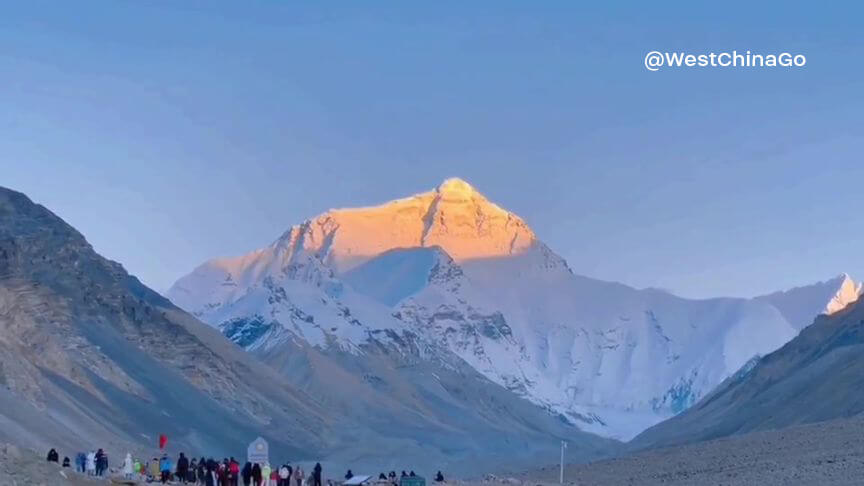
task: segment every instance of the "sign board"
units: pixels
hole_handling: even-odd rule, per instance
[[[423,477],[418,476],[410,477],[412,476],[400,477],[400,486],[425,486],[426,482]]]
[[[263,466],[265,464],[269,464],[269,446],[266,440],[261,437],[259,437],[249,444],[247,451],[247,460],[253,464],[257,463]]]
[[[343,482],[343,486],[360,486],[367,482],[371,479],[371,476],[365,475],[354,475],[353,477]]]

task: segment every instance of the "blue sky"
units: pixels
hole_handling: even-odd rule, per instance
[[[118,261],[159,291],[209,257],[243,253],[268,244],[289,226],[332,207],[368,205],[432,188],[448,176],[462,176],[499,204],[519,214],[579,273],[634,285],[666,288],[685,296],[750,295],[824,279],[845,271],[864,278],[862,195],[864,139],[864,40],[860,32],[861,7],[851,1],[822,5],[788,2],[728,3],[712,8],[674,1],[660,6],[583,6],[581,2],[318,2],[120,1],[44,2],[36,0],[6,6],[0,21],[0,184],[26,193],[80,229],[101,253]],[[717,52],[730,50],[805,53],[808,65],[799,69],[683,69],[648,72],[642,65],[647,51]]]

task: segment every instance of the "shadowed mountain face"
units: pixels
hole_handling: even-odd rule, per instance
[[[689,410],[640,434],[633,442],[633,446],[640,448],[684,443],[800,424],[853,416],[864,412],[864,303],[860,301],[829,316],[821,316],[794,339],[775,352],[751,363],[718,387],[715,391]]]
[[[598,459],[618,451],[621,444],[586,433],[485,378],[457,357],[451,356],[444,361],[426,359],[420,343],[407,334],[399,338],[399,344],[384,345],[380,342],[363,346],[358,354],[288,342],[276,347],[254,350],[254,354],[284,373],[294,386],[321,400],[330,413],[351,418],[350,425],[346,425],[344,446],[328,455],[328,462],[365,471],[415,469],[418,473],[430,476],[440,469],[458,475],[477,475],[484,471],[520,470],[556,461],[560,440],[570,442],[570,459],[577,462]]]
[[[313,400],[293,390],[277,375],[217,334],[126,273],[120,265],[98,256],[83,236],[42,206],[37,205],[21,194],[0,187],[0,439],[43,449],[49,445],[71,448],[106,447],[117,452],[131,446],[153,446],[160,432],[169,436],[172,447],[222,455],[229,452],[235,455],[259,434],[269,438],[275,450],[298,457],[316,458],[325,447],[327,424]]]

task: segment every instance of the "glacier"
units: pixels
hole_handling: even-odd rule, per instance
[[[751,299],[740,298],[686,299],[655,289],[640,289],[578,275],[534,234],[521,218],[495,204],[462,179],[448,179],[433,190],[373,207],[332,210],[290,228],[269,246],[239,257],[212,259],[177,281],[166,294],[174,303],[213,326],[250,351],[269,354],[285,346],[306,346],[352,354],[362,359],[368,344],[402,350],[407,342],[422,359],[445,363],[455,356],[493,382],[588,431],[625,441],[647,428],[686,409],[756,356],[767,354],[791,340],[816,315],[835,311],[860,297],[862,287],[846,275],[810,286]]]

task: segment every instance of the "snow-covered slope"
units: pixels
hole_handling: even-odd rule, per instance
[[[778,429],[794,425],[855,416],[864,413],[864,302],[859,301],[829,315],[820,315],[794,339],[776,351],[753,362],[750,366],[726,380],[695,407],[640,434],[631,445],[637,448],[657,447],[708,440],[762,430]]]
[[[450,179],[432,191],[372,208],[333,210],[290,229],[270,246],[238,258],[210,260],[176,283],[167,294],[175,303],[211,324],[238,335],[247,349],[275,349],[287,342],[363,355],[365,343],[398,344],[406,334],[415,337],[423,359],[434,360],[453,353],[487,378],[593,432],[625,439],[692,404],[756,355],[769,353],[794,337],[801,327],[790,323],[789,314],[814,316],[827,308],[831,295],[819,302],[820,291],[807,292],[808,303],[795,307],[776,304],[769,298],[689,300],[656,290],[643,290],[575,275],[563,260],[539,240],[521,218],[495,205],[463,180]]]

